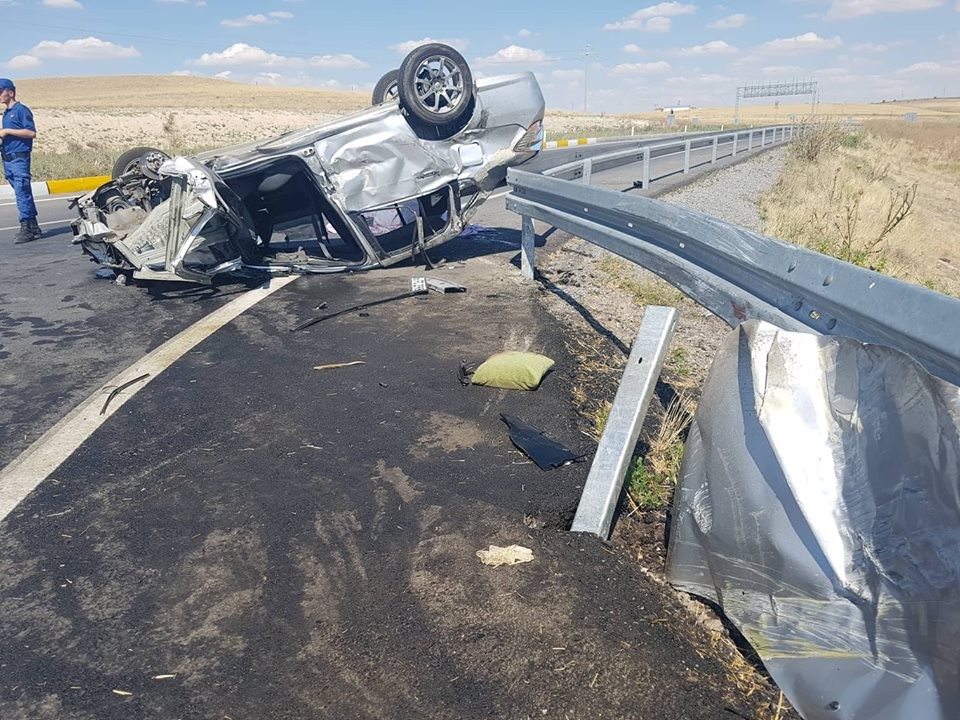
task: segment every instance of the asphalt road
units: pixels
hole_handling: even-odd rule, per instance
[[[435,274],[467,285],[466,294],[413,298],[355,313],[294,333],[289,329],[326,301],[331,311],[401,292],[422,269],[405,267],[354,275],[303,277],[273,294],[181,356],[107,421],[0,523],[0,718],[215,718],[732,717],[724,667],[697,654],[676,604],[629,559],[597,542],[565,533],[586,474],[585,462],[543,473],[512,448],[499,415],[516,414],[579,452],[593,452],[568,403],[574,365],[562,332],[539,306],[536,287],[522,283],[515,268],[519,221],[493,198],[473,220],[487,230],[448,244],[435,254],[448,262]],[[70,244],[60,200],[41,203],[44,240],[13,247],[11,230],[0,231],[0,402],[2,463],[12,460],[63,414],[129,363],[247,289],[236,283],[212,288],[150,284],[122,287],[93,277],[94,268]],[[460,386],[457,367],[504,349],[531,349],[558,361],[542,387],[533,393]],[[496,569],[481,566],[474,552],[491,544],[532,548],[534,562]],[[599,175],[597,182],[618,189],[630,187],[632,170]],[[316,365],[356,361],[363,365],[316,371]]]

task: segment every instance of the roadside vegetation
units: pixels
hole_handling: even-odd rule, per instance
[[[833,123],[809,128],[793,146],[784,173],[774,189],[761,200],[765,233],[828,254],[846,261],[960,297],[960,250],[957,243],[960,231],[956,200],[960,186],[960,121],[929,121],[911,124],[892,119],[870,121],[854,131]]]

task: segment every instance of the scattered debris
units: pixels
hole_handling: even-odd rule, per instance
[[[125,286],[128,281],[127,275],[120,273],[122,274],[118,274],[114,282],[118,286]]]
[[[536,390],[545,376],[555,364],[551,358],[535,353],[516,351],[495,353],[474,370],[464,362],[460,363],[459,378],[462,385],[470,384],[508,389]]]
[[[133,696],[134,693],[118,689],[112,689],[111,693],[121,696],[126,697]]]
[[[419,295],[425,294],[428,292],[426,284],[423,278],[411,278],[411,290],[407,292],[354,306],[335,312],[315,317],[307,320],[292,328],[291,331],[297,331],[305,329],[323,321],[344,315],[348,313]]]
[[[359,365],[363,365],[366,363],[363,361],[350,361],[352,362],[336,363],[326,364],[322,365],[314,366],[313,370],[324,370],[335,369],[354,366]]]
[[[576,454],[561,444],[544,436],[542,432],[536,428],[513,416],[501,414],[501,418],[507,425],[509,429],[509,436],[514,445],[526,455],[543,470],[550,470],[583,458],[584,454]]]
[[[116,277],[116,273],[110,268],[106,267],[102,267],[95,270],[94,275],[95,279],[99,279],[114,280]]]
[[[158,681],[163,680],[174,679],[178,676],[175,674],[163,674],[157,675],[152,677],[152,679]]]
[[[151,376],[148,372],[122,384],[111,391],[106,400],[99,414],[104,415],[111,401],[121,392],[128,387],[129,387]]]
[[[477,556],[484,565],[495,567],[503,565],[513,565],[532,561],[534,558],[533,551],[523,546],[513,545],[506,547],[502,547],[491,545],[487,550],[480,550],[476,552]]]

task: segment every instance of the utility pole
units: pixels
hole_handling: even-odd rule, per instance
[[[583,51],[584,59],[584,84],[583,111],[586,115],[587,109],[588,86],[587,82],[588,64],[589,55],[590,57],[591,46],[587,45]]]

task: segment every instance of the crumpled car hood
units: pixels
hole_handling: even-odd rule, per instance
[[[754,647],[785,694],[806,719],[951,720],[960,706],[960,389],[930,375],[902,352],[849,339],[788,332],[753,320],[732,331],[713,364],[689,436],[675,506],[668,562],[669,579],[676,587],[718,603]]]

